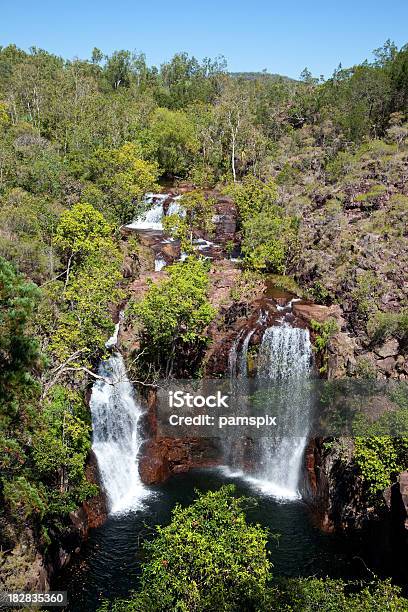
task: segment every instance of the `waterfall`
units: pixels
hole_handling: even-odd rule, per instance
[[[239,457],[237,450],[237,441],[232,438],[224,441],[225,457],[230,466],[255,487],[266,493],[282,499],[295,499],[299,497],[298,489],[304,451],[307,440],[307,434],[310,423],[312,406],[309,383],[312,360],[312,350],[308,330],[292,327],[285,323],[266,328],[259,350],[257,373],[254,383],[257,392],[264,394],[262,409],[267,413],[277,414],[277,425],[273,432],[273,437],[261,437],[254,440],[253,467],[250,474],[236,471]],[[246,335],[239,354],[238,347],[242,335],[238,336],[230,351],[230,373],[243,379],[240,385],[240,411],[242,411],[250,380],[245,384],[247,377],[247,355],[249,342],[254,330]]]
[[[270,327],[265,331],[259,353],[258,379],[262,387],[270,388],[274,401],[274,405],[278,410],[277,426],[274,438],[262,438],[260,442],[260,459],[256,475],[260,482],[262,490],[278,497],[292,499],[298,497],[298,488],[304,450],[306,445],[308,428],[310,423],[312,405],[308,381],[311,372],[312,352],[308,329],[292,328],[287,324]]]
[[[130,229],[139,230],[149,230],[162,231],[163,229],[162,221],[164,216],[163,204],[169,198],[169,194],[153,194],[149,193],[145,195],[144,202],[149,208],[141,215],[126,226]],[[171,201],[168,208],[167,215],[174,214],[179,214],[180,216],[184,216],[184,212],[181,208],[178,202],[181,196],[176,196]]]
[[[161,255],[157,255],[155,259],[155,272],[159,272],[160,271],[167,265],[165,260]]]
[[[238,375],[242,376],[243,378],[247,378],[248,364],[248,351],[249,343],[253,334],[255,330],[254,328],[247,334],[242,345],[240,356],[238,363]]]
[[[131,509],[136,509],[142,505],[142,499],[147,496],[147,491],[140,479],[137,460],[139,451],[143,441],[139,431],[139,422],[143,412],[141,406],[135,399],[132,386],[128,379],[123,358],[119,353],[115,353],[106,361],[101,363],[98,372],[104,379],[98,379],[93,386],[90,402],[90,406],[92,418],[93,440],[92,448],[97,458],[102,484],[106,492],[111,513],[122,512]],[[114,335],[107,343],[108,347],[116,346],[119,322]]]

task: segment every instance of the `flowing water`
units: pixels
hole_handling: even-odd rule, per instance
[[[152,194],[148,193],[145,197],[144,201],[148,209],[136,219],[127,225],[127,228],[141,231],[148,230],[162,231],[163,229],[162,221],[164,216],[164,212],[163,203],[169,198],[169,194]],[[167,211],[167,215],[176,214],[183,216],[183,212],[178,202],[181,196],[177,196],[172,198]]]
[[[237,387],[239,395],[239,403],[238,407],[241,414],[248,409],[248,393],[256,394],[257,401],[268,414],[268,406],[272,415],[277,415],[277,425],[273,432],[273,436],[259,437],[255,440],[252,452],[252,465],[250,471],[242,466],[242,451],[244,440],[233,435],[222,441],[226,465],[224,469],[226,475],[243,477],[251,485],[265,494],[274,496],[281,499],[295,499],[300,497],[298,489],[303,459],[312,412],[312,398],[309,384],[312,364],[312,350],[308,330],[292,327],[286,323],[266,328],[259,350],[257,374],[255,380],[249,380],[247,373],[248,350],[250,341],[255,329],[249,331],[242,342],[242,331],[232,345],[229,357],[230,375],[237,378]]]
[[[140,403],[136,400],[132,386],[128,379],[124,362],[122,357],[119,353],[115,353],[106,361],[100,364],[98,373],[102,378],[96,381],[93,386],[90,402],[90,407],[92,419],[93,437],[92,448],[97,458],[102,485],[106,493],[110,512],[116,513],[139,507],[148,493],[139,476],[137,461],[140,448],[143,441],[140,433],[139,422],[143,412]],[[115,329],[115,333],[107,343],[107,347],[115,347],[117,342],[120,320]]]
[[[307,437],[312,414],[312,400],[309,383],[312,361],[312,350],[308,330],[284,325],[270,327],[265,331],[259,353],[259,361],[258,378],[266,388],[270,387],[273,394],[273,404],[278,413],[277,424],[274,437],[261,439],[261,459],[256,476],[263,482],[262,490],[283,498],[292,499],[299,497],[298,489]]]
[[[314,524],[309,509],[297,496],[299,469],[304,447],[310,408],[307,396],[299,392],[297,383],[307,380],[310,374],[311,353],[307,331],[283,326],[266,329],[260,349],[260,364],[258,378],[282,384],[291,392],[280,397],[287,409],[287,419],[282,421],[278,434],[272,442],[267,438],[262,440],[260,460],[255,474],[233,474],[226,469],[198,470],[175,476],[159,487],[148,487],[141,484],[137,467],[138,453],[142,439],[138,428],[142,411],[127,376],[122,356],[116,352],[100,366],[99,373],[103,378],[94,383],[91,400],[93,432],[93,448],[97,457],[103,485],[108,497],[111,512],[104,525],[91,531],[80,552],[54,582],[51,588],[68,591],[68,612],[96,612],[105,598],[127,597],[132,590],[137,589],[143,555],[140,543],[152,537],[155,525],[169,523],[175,503],[186,505],[192,502],[198,489],[204,491],[215,489],[234,478],[238,493],[255,497],[258,503],[248,509],[248,520],[268,527],[271,535],[268,544],[274,566],[273,576],[323,576],[371,579],[371,568],[380,574],[384,559],[372,537],[357,540],[322,533]],[[237,367],[241,375],[240,384],[250,383],[246,371],[247,353],[252,332],[242,332],[237,341],[230,363],[235,372]],[[290,428],[291,419],[295,417],[306,424],[302,435],[296,443]],[[113,349],[117,344],[119,324],[107,345]],[[277,543],[273,534],[280,534]]]

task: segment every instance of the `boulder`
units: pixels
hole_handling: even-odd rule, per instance
[[[170,471],[168,461],[166,455],[166,447],[162,446],[156,441],[152,440],[146,444],[142,457],[139,462],[139,473],[141,478],[144,483],[150,485],[155,484],[159,484],[167,480],[170,475]]]
[[[399,344],[397,339],[391,338],[379,348],[374,351],[380,357],[384,359],[389,357],[393,357],[398,355],[399,351]]]
[[[300,302],[295,302],[292,308],[293,314],[303,320],[308,324],[313,320],[322,323],[331,318],[336,320],[340,329],[344,327],[344,321],[341,310],[339,305],[336,304],[329,306]]]
[[[396,363],[396,359],[391,356],[384,359],[377,360],[376,364],[380,371],[387,375],[391,375],[391,374],[395,368]]]

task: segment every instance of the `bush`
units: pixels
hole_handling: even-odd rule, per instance
[[[206,612],[210,610],[228,612],[259,610],[265,595],[266,586],[271,566],[266,548],[267,532],[258,525],[249,525],[246,521],[244,510],[246,499],[234,497],[234,485],[223,487],[217,491],[199,495],[193,504],[184,509],[179,504],[174,508],[170,525],[164,527],[158,526],[155,539],[143,545],[148,558],[143,568],[140,591],[130,600],[115,603],[112,608],[115,612],[127,610],[157,612],[168,612],[172,610]]]
[[[135,316],[141,325],[142,350],[147,362],[154,363],[168,374],[172,371],[175,361],[184,354],[185,362],[193,367],[194,362],[200,357],[200,350],[207,340],[204,333],[206,327],[215,315],[215,311],[207,298],[209,282],[206,262],[190,256],[186,261],[174,264],[166,269],[169,277],[157,284],[152,284],[144,298],[139,302],[131,304],[128,310],[130,316]],[[191,359],[186,359],[186,353],[191,349]]]
[[[367,327],[369,335],[374,345],[382,343],[392,337],[396,337],[400,342],[405,343],[408,338],[408,310],[405,310],[399,313],[392,313],[378,312],[369,319]]]
[[[275,210],[265,211],[259,213],[246,220],[243,225],[244,236],[242,244],[242,251],[246,265],[255,270],[273,272],[279,274],[285,274],[289,265],[293,265],[293,261],[297,251],[298,220],[293,217],[282,216],[280,211],[275,206]]]

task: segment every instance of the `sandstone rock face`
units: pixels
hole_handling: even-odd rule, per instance
[[[85,472],[86,478],[90,483],[100,486],[100,491],[98,495],[84,502],[81,508],[76,511],[73,521],[74,526],[78,529],[80,534],[83,539],[87,537],[89,529],[97,527],[103,524],[107,517],[108,513],[106,496],[101,486],[97,461],[95,454],[91,450]]]
[[[399,352],[399,343],[396,338],[392,338],[389,340],[379,348],[376,349],[375,352],[378,356],[384,359],[392,357],[397,356]]]
[[[355,370],[356,362],[355,354],[356,350],[356,341],[346,333],[341,332],[337,332],[330,340],[328,348],[329,355],[328,360],[327,375],[329,379],[337,379],[344,378],[353,374]]]
[[[327,306],[315,304],[310,304],[300,302],[293,304],[293,314],[301,318],[309,325],[312,320],[322,323],[331,318],[336,320],[340,329],[344,326],[344,321],[341,310],[339,305],[336,304],[331,306]]]
[[[373,510],[366,507],[363,494],[363,483],[356,473],[351,461],[353,450],[353,441],[349,438],[338,438],[330,449],[325,448],[325,441],[319,437],[310,441],[306,450],[305,457],[304,477],[301,486],[302,496],[313,508],[317,516],[321,529],[328,532],[337,531],[349,531],[359,529],[369,522]]]
[[[146,484],[150,485],[159,484],[165,481],[173,474],[184,473],[194,468],[215,466],[219,461],[219,452],[214,440],[202,438],[186,438],[182,439],[158,437],[146,443],[142,451],[142,456],[139,462],[139,471],[142,481]]]

